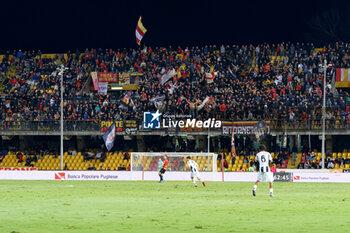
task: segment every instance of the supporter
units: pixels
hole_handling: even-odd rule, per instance
[[[314,152],[312,151],[310,155],[309,161],[310,159],[310,161],[314,161],[316,158],[316,156]]]
[[[329,169],[333,169],[334,168],[334,164],[333,161],[330,161],[327,165],[328,170]]]
[[[236,160],[236,156],[232,156],[231,164],[234,165]]]
[[[295,121],[298,127],[310,127],[312,119],[319,125],[322,97],[322,86],[323,72],[317,66],[325,57],[332,65],[329,69],[329,80],[335,67],[348,67],[350,62],[346,59],[339,59],[348,53],[348,43],[329,44],[324,52],[315,52],[313,43],[282,43],[277,46],[285,51],[280,53],[268,44],[253,46],[216,46],[194,47],[183,50],[180,46],[176,49],[159,47],[136,50],[121,49],[114,51],[110,49],[96,49],[86,50],[81,57],[73,53],[67,53],[67,56],[42,59],[40,51],[24,51],[21,59],[4,59],[3,64],[17,65],[16,75],[9,77],[5,90],[9,104],[2,110],[5,119],[15,121],[22,120],[53,121],[59,119],[59,79],[56,68],[60,63],[65,65],[70,69],[65,73],[64,88],[71,91],[64,93],[65,102],[64,116],[67,120],[74,121],[111,120],[117,116],[142,120],[142,111],[151,111],[161,108],[202,118],[215,117],[222,119],[247,120],[268,119],[277,121],[279,126],[285,121],[292,125]],[[145,74],[143,79],[139,79],[140,89],[130,93],[137,111],[135,115],[121,106],[121,101],[125,94],[124,92],[116,92],[101,97],[97,93],[81,92],[90,74],[89,71],[108,72],[118,72],[139,71]],[[345,97],[350,96],[347,92],[339,90],[339,92],[329,92],[327,96],[327,124],[334,128],[339,111],[346,109]],[[171,69],[175,70],[176,75],[167,83],[161,86],[160,81],[163,74]],[[165,99],[157,108],[150,99],[159,96]],[[213,82],[206,82],[205,73],[216,73]],[[340,118],[343,124],[349,117],[349,112],[343,111]],[[211,100],[199,109],[200,104],[209,95]],[[330,80],[326,90],[333,90]],[[304,124],[299,124],[298,119],[304,120]],[[6,65],[2,65],[2,70],[6,70]],[[174,83],[180,84],[173,87]]]
[[[13,51],[13,57],[5,56],[0,66],[3,74],[11,67],[16,67],[16,71],[4,79],[4,99],[0,104],[0,119],[3,123],[1,127],[5,129],[19,126],[22,130],[59,129],[57,122],[60,117],[60,78],[56,68],[63,63],[68,69],[63,78],[64,94],[64,113],[65,127],[70,130],[85,130],[92,125],[98,125],[99,121],[108,120],[134,119],[141,122],[143,112],[160,110],[179,114],[190,115],[199,119],[214,118],[224,120],[272,120],[271,127],[288,126],[298,128],[320,127],[322,116],[322,98],[326,93],[326,129],[350,128],[350,117],[346,100],[349,96],[348,90],[334,89],[332,78],[336,68],[350,66],[350,60],[346,59],[350,51],[350,44],[342,42],[326,45],[323,51],[317,52],[313,43],[291,43],[287,42],[272,46],[268,44],[252,45],[209,46],[182,48],[148,47],[144,49],[87,49],[82,53],[78,51],[74,53],[69,52],[64,56],[56,56],[52,58],[43,58],[40,51]],[[133,91],[109,92],[105,97],[86,87],[92,71],[121,73],[135,71],[145,73],[137,79],[140,89]],[[327,70],[327,92],[323,94],[323,71],[319,66],[326,58],[330,65]],[[289,156],[285,153],[279,153],[273,161],[280,166]],[[166,84],[161,84],[162,76],[173,70],[175,74]],[[185,151],[188,147],[184,141],[179,144],[179,150]],[[132,102],[126,104],[122,101],[127,92]],[[312,167],[315,159],[309,154],[307,159]],[[90,155],[83,152],[84,160],[92,159]],[[43,151],[39,153],[41,160],[47,152]],[[254,150],[248,147],[243,156]],[[293,162],[295,162],[295,149],[293,148]],[[151,149],[158,150],[163,147],[158,146]],[[209,81],[207,74],[215,79]],[[102,153],[100,161],[106,160]],[[347,160],[331,162],[343,163]],[[234,159],[230,162],[234,164]]]
[[[298,150],[297,150],[296,146],[293,146],[292,151],[293,157],[292,155],[292,160],[293,164],[295,164],[297,156],[297,154]]]
[[[130,156],[128,152],[126,152],[125,151],[123,160],[129,160]]]
[[[228,162],[225,160],[223,164],[224,168],[228,168]]]
[[[304,169],[307,169],[311,168],[310,162],[308,159],[304,164]]]
[[[23,158],[23,154],[20,152],[19,151],[16,155],[17,159],[18,159],[18,163],[22,163],[24,161]]]
[[[244,158],[243,164],[245,164],[249,163],[249,161],[246,155]]]
[[[103,162],[105,161],[106,157],[106,153],[104,152],[102,152],[100,161]]]
[[[276,164],[281,166],[283,162],[284,158],[284,153],[281,151],[280,151],[277,156],[277,160]]]
[[[298,166],[298,169],[304,169],[304,163],[300,162]]]
[[[309,162],[311,158],[311,152],[308,152],[306,156],[306,161]]]
[[[89,156],[88,152],[83,152],[82,154],[84,158],[83,160],[85,161],[89,160]]]
[[[98,158],[101,162],[102,153],[101,152],[97,152],[96,155],[96,161]]]

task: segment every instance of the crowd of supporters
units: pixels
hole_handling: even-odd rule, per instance
[[[6,53],[0,65],[3,78],[3,100],[0,104],[0,117],[3,122],[30,121],[54,121],[59,119],[60,87],[60,78],[56,68],[62,64],[69,68],[64,74],[64,120],[96,122],[103,120],[122,119],[136,119],[141,121],[143,112],[159,109],[164,112],[192,115],[204,119],[213,117],[224,120],[278,120],[287,122],[291,126],[302,121],[306,122],[315,121],[315,124],[320,124],[323,92],[323,63],[327,59],[327,120],[331,123],[339,120],[341,126],[347,127],[350,122],[350,99],[349,92],[334,87],[334,78],[335,68],[349,67],[350,59],[350,44],[341,42],[326,45],[321,49],[316,49],[312,43],[290,43],[250,45],[187,47],[183,48],[163,47],[132,49],[87,49],[83,52],[69,52],[50,58],[45,58],[40,51],[15,51]],[[132,101],[126,107],[122,101],[125,95],[125,91],[108,92],[108,95],[99,95],[85,84],[93,85],[88,81],[91,71],[119,73],[134,71],[145,73],[139,81],[140,89],[128,93]],[[176,74],[162,86],[162,76],[173,70]],[[207,74],[212,74],[214,78],[212,82],[207,80]],[[206,98],[205,104],[201,105]]]

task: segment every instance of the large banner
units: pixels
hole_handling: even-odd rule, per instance
[[[148,172],[136,171],[131,172],[129,171],[29,171],[0,171],[0,180],[106,180],[114,181],[123,180],[159,180],[158,172]],[[350,173],[293,173],[293,182],[315,182],[346,183],[350,183]],[[243,182],[254,182],[257,178],[257,172],[224,172],[224,181]],[[222,172],[201,172],[200,174],[203,179],[209,181],[222,181]],[[167,175],[167,180],[189,180],[189,172],[169,172]],[[284,177],[288,178],[287,175],[281,178],[284,182]]]
[[[98,73],[98,81],[101,82],[116,82],[117,84],[118,80],[118,74],[116,73]]]
[[[245,121],[243,122],[233,122],[234,126],[234,134],[237,135],[256,135],[260,136],[271,133],[270,132],[270,122],[266,121],[264,126],[263,126],[265,134],[260,133],[262,132],[257,132],[257,130],[263,129],[260,127],[255,126],[260,122],[256,121]],[[225,120],[222,124],[222,135],[232,136],[232,122],[225,122]]]
[[[136,135],[138,130],[137,123],[137,121],[135,120],[125,120],[124,123],[124,132],[128,135]]]
[[[119,85],[126,85],[130,84],[130,74],[128,73],[122,73],[124,74],[119,74]]]
[[[118,132],[122,132],[123,130],[123,121],[101,121],[100,126],[101,132],[106,132],[110,126],[114,123],[115,123],[115,127],[116,127],[115,131]]]
[[[42,54],[41,57],[43,59],[55,59],[56,58],[56,54]]]
[[[349,183],[350,181],[350,173],[312,173],[298,172],[294,172],[293,175],[293,182],[340,182],[345,182]]]
[[[141,78],[142,79],[144,75],[144,73],[137,72],[133,72],[131,73],[130,74],[130,81],[129,79],[130,84],[138,84]]]
[[[122,172],[118,171],[30,171],[32,172],[24,171],[0,171],[0,180],[105,180],[103,181],[112,180],[116,181],[119,180],[131,180],[131,173],[126,171]]]
[[[350,69],[344,68],[337,68],[336,71],[336,87],[339,88],[345,88],[350,87]]]
[[[98,93],[102,95],[107,95],[108,86],[108,82],[99,82],[98,85],[99,89],[98,87]]]
[[[266,125],[265,121],[261,121],[255,125],[255,135],[256,137],[259,142],[263,140],[265,138],[266,134]]]
[[[91,77],[93,82],[94,90],[98,90],[99,89],[98,82],[98,73],[96,72],[91,72]]]
[[[0,167],[0,172],[1,170],[8,171],[34,171],[39,170],[35,167]]]
[[[136,120],[125,120],[123,121],[101,121],[100,126],[101,133],[102,132],[106,132],[110,126],[114,123],[115,123],[116,128],[116,132],[124,132],[129,135],[136,135],[138,131],[138,125]]]

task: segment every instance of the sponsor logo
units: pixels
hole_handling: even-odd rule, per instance
[[[66,179],[69,180],[118,180],[118,175],[114,175],[100,174],[93,174],[83,173],[71,174],[67,173],[67,175]]]
[[[143,119],[143,128],[146,129],[160,129],[161,127],[161,115],[162,115],[158,110],[155,112],[144,112]]]
[[[66,178],[65,172],[59,172],[55,173],[55,180],[65,180]]]
[[[180,128],[221,128],[222,122],[219,120],[215,120],[215,118],[212,118],[205,121],[193,119],[179,120],[173,120],[170,118],[166,118],[168,119],[163,119],[163,128],[175,128],[179,127]]]
[[[306,172],[306,174],[295,176],[293,176],[293,180],[296,181],[306,182],[310,181],[313,182],[322,181],[326,181],[330,180],[330,177],[325,175],[325,176],[311,174],[307,174]],[[333,174],[336,175],[338,174]]]
[[[161,115],[162,115],[157,109],[157,112],[144,112],[143,119],[143,128],[146,129],[160,129],[162,125],[163,129],[199,129],[196,131],[200,131],[200,129],[205,128],[221,128],[222,124],[223,123],[219,120],[215,120],[215,118],[211,118],[207,120],[204,121],[195,119],[191,119],[177,120],[175,116],[176,115],[164,115],[162,122],[161,119]]]

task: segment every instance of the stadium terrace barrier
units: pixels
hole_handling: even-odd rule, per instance
[[[320,169],[287,169],[279,168],[278,167],[277,172],[281,172],[296,173],[330,173],[330,169],[322,169],[324,170]]]
[[[0,131],[60,131],[60,121],[1,121],[0,127]],[[269,131],[276,131],[287,130],[300,132],[311,131],[320,131],[322,128],[322,122],[319,120],[301,120],[299,121],[295,120],[290,122],[286,120],[267,120],[269,129]],[[113,121],[71,121],[65,120],[64,123],[64,130],[77,132],[84,131],[94,131],[105,132]],[[335,131],[340,132],[346,132],[350,130],[350,122],[343,120],[326,120],[326,132],[330,133]],[[126,122],[133,122],[132,128],[143,131],[144,130],[138,127],[143,123],[135,120],[122,120],[118,121],[114,121],[116,124],[119,132],[123,131],[124,128],[129,128],[132,126]],[[249,123],[246,125],[243,124],[235,127],[238,128],[246,129],[247,126],[252,127]],[[253,134],[250,131],[242,130],[242,132],[237,132],[237,134]],[[223,134],[221,128],[217,129],[213,129],[212,131],[217,131],[224,135],[226,135],[232,131]],[[222,128],[231,129],[231,124],[229,125],[223,125]],[[191,132],[195,128],[188,128]],[[201,132],[206,132],[208,131],[198,130]],[[245,121],[241,121],[246,123],[250,121]],[[252,121],[250,122],[258,122],[256,121]]]
[[[60,129],[60,121],[2,121],[2,123],[0,127],[0,131],[59,131]],[[64,121],[64,127],[65,131],[99,131],[100,127],[99,128],[99,123],[86,121]]]
[[[142,172],[114,171],[0,171],[0,180],[102,180],[106,181],[110,180],[117,181],[142,180]],[[293,182],[315,182],[346,183],[350,183],[350,173],[309,173],[295,172],[293,175]],[[257,172],[227,172],[229,173],[224,173],[225,181],[234,182],[255,182],[257,177]],[[165,180],[190,180],[190,176],[189,172],[170,172],[165,174]],[[210,181],[222,181],[222,172],[201,172],[200,175],[203,180]],[[144,172],[144,180],[155,181],[159,179],[157,172]]]
[[[322,130],[322,119],[316,120],[290,120],[292,121],[281,119],[277,119],[279,120],[270,120],[270,124],[271,130],[281,130],[281,129],[303,131],[308,130]],[[339,130],[350,130],[350,124],[345,117],[344,119],[338,119],[326,120],[325,129],[326,131]]]

